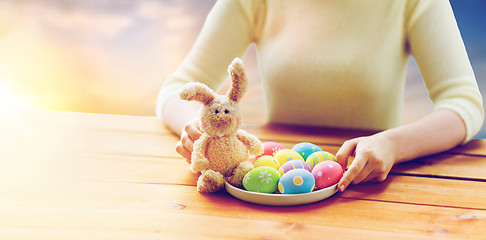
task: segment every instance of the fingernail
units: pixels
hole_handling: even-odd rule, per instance
[[[339,188],[342,193],[345,189],[345,186],[344,185],[340,185]]]

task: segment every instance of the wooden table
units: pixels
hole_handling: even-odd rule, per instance
[[[191,173],[187,164],[174,150],[177,140],[157,118],[41,111],[4,114],[0,121],[0,239],[438,239],[461,238],[486,239],[486,140],[476,140],[452,151],[396,166],[386,181],[378,184],[363,184],[349,187],[345,192],[316,203],[291,207],[272,207],[247,203],[233,197],[224,191],[214,194],[199,194],[195,188],[196,174]],[[275,141],[290,147],[299,142],[306,141],[315,143],[334,154],[345,139],[371,133],[363,131],[276,126],[246,126],[247,130],[256,135],[263,141]]]

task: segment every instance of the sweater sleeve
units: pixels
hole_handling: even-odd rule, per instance
[[[191,50],[177,70],[166,79],[159,93],[156,109],[157,116],[163,118],[163,110],[166,104],[178,91],[185,84],[191,82],[201,82],[207,85],[211,88],[216,91],[222,86],[227,76],[227,68],[234,57],[242,57],[248,48],[254,36],[252,30],[254,19],[254,10],[253,1],[241,0],[219,0],[215,4],[210,12],[196,41]]]
[[[466,128],[466,137],[463,143],[469,141],[480,129],[484,119],[484,111],[482,103],[482,97],[479,91],[475,77],[451,7],[449,1],[445,0],[423,1],[418,0],[410,10],[410,13],[406,28],[409,48],[417,63],[431,99],[435,105],[435,109],[444,108],[450,109],[459,115],[462,119]]]

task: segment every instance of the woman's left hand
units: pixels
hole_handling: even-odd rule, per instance
[[[338,151],[336,155],[338,163],[343,167],[344,171],[348,163],[348,158],[354,156],[354,160],[345,172],[338,185],[339,191],[344,191],[350,183],[356,184],[370,181],[371,182],[381,182],[385,180],[396,160],[396,155],[393,141],[387,137],[385,131],[371,136],[352,139],[345,142]]]

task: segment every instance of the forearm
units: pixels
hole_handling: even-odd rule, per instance
[[[168,100],[169,101],[165,105],[161,111],[162,112],[163,122],[176,134],[180,136],[184,127],[189,121],[198,117],[198,112],[201,106],[198,102],[190,102],[180,99],[178,93]]]
[[[445,151],[454,147],[461,143],[464,139],[466,135],[466,131],[465,126],[462,120],[457,114],[450,110],[446,109],[440,109],[411,124],[388,130],[378,134],[382,134],[393,142],[395,157],[395,163],[403,162],[415,159],[421,157]]]

